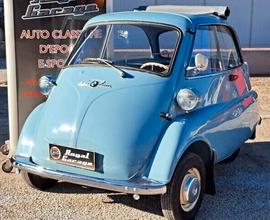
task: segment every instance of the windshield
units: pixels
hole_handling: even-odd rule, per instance
[[[98,58],[106,60],[115,66],[123,68],[133,68],[158,74],[166,75],[170,69],[170,65],[176,51],[180,36],[180,32],[171,27],[158,25],[148,24],[109,24],[105,25],[92,26],[83,31],[68,61],[68,65],[75,65],[88,63],[89,59],[93,63],[93,59],[88,58]]]

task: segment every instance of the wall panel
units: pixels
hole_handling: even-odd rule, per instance
[[[235,29],[238,34],[240,41],[242,47],[270,47],[270,11],[269,13],[270,5],[270,0],[237,0],[239,1],[231,0],[218,0],[220,1],[212,0],[134,0],[130,1],[118,0],[106,0],[111,6],[113,11],[119,11],[132,10],[132,9],[142,5],[166,4],[201,5],[228,5],[231,10],[231,15],[228,21]]]
[[[270,47],[270,10],[269,12],[270,6],[270,1],[268,0],[261,0],[259,1],[254,1],[253,19],[252,28],[251,47]]]
[[[185,5],[204,5],[205,0],[157,0],[157,4],[167,4],[182,5],[180,4]]]

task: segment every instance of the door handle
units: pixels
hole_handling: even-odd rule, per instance
[[[238,75],[234,74],[230,74],[229,77],[229,81],[235,81],[240,77]]]
[[[172,121],[172,115],[169,113],[161,112],[160,115],[160,117],[169,121]]]

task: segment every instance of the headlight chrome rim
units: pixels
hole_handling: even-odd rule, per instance
[[[189,112],[193,110],[197,107],[199,102],[199,98],[196,94],[192,89],[184,88],[186,89],[181,89],[177,94],[176,100],[179,107],[183,110],[187,112]]]
[[[55,83],[53,83],[53,81],[52,77],[48,76],[44,75],[46,76],[42,76],[39,80],[39,85],[40,93],[44,95],[44,96],[48,96],[50,93],[52,89],[55,85]]]

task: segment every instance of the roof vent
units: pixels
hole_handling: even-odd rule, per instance
[[[230,14],[230,10],[229,7],[225,6],[190,6],[172,5],[154,5],[150,6],[141,6],[134,10],[139,11],[145,10],[143,11],[158,12],[170,12],[175,13],[192,14],[196,15],[197,14],[213,14],[222,18],[226,19],[228,18]]]

